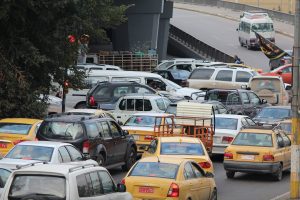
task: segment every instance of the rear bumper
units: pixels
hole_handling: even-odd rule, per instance
[[[280,167],[280,163],[262,163],[252,162],[254,163],[248,162],[230,161],[224,160],[224,169],[228,171],[242,172],[259,173],[274,173],[278,171]]]
[[[213,145],[212,154],[224,154],[224,152],[228,145],[223,144],[225,145],[223,145],[219,144],[221,145],[217,144],[215,144]]]

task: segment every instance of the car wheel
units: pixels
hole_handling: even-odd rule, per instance
[[[234,178],[235,172],[233,171],[226,171],[226,174],[227,178],[232,179]]]
[[[97,163],[98,161],[99,166],[105,166],[105,160],[102,154],[99,154],[97,158]]]
[[[210,200],[217,200],[217,190],[218,189],[214,188],[213,192],[212,192]]]
[[[283,172],[283,168],[281,164],[280,165],[280,166],[277,172],[275,174],[274,172],[274,177],[275,181],[281,181],[282,180]]]
[[[82,109],[87,108],[86,104],[84,103],[80,103],[76,105],[75,108],[76,109]]]
[[[130,150],[127,154],[126,158],[125,165],[122,166],[122,168],[124,171],[128,171],[133,165],[136,161],[137,154],[135,149],[132,146]]]

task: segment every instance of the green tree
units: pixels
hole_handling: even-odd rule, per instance
[[[41,1],[33,0],[4,0],[0,2],[0,118],[9,117],[42,117],[45,112],[45,100],[39,100],[40,94],[48,94],[52,88],[53,82],[64,83],[66,69],[75,70],[71,67],[77,58],[78,48],[78,42],[70,44],[66,38],[71,34],[78,38],[83,34],[87,34],[96,40],[107,40],[106,32],[105,30],[113,28],[126,20],[124,13],[127,6],[117,6],[113,5],[113,0],[45,0]],[[72,86],[76,88],[82,86],[83,80],[83,75],[74,70],[74,76],[69,78]]]

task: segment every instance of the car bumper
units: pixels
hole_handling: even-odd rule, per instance
[[[228,171],[242,172],[259,173],[274,173],[278,171],[280,167],[280,163],[262,163],[252,162],[254,163],[248,162],[230,161],[225,160],[224,163],[224,169]]]
[[[212,154],[224,154],[225,149],[229,146],[227,145],[213,145]]]

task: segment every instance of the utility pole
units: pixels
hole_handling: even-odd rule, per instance
[[[293,93],[292,102],[292,114],[293,112],[292,121],[292,136],[291,161],[291,167],[290,190],[290,199],[300,199],[300,100],[299,96],[300,92],[299,81],[300,49],[300,0],[295,0],[295,17],[294,44],[293,51],[294,55],[293,60],[293,84],[292,95]]]

